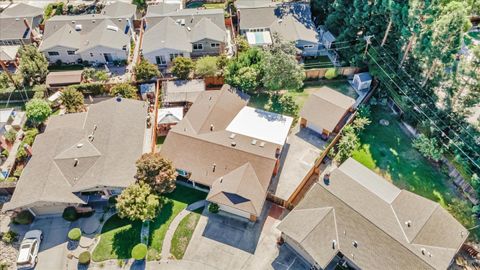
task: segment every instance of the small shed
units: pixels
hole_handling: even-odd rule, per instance
[[[301,127],[308,128],[322,135],[323,139],[327,139],[331,133],[338,132],[343,125],[349,112],[351,112],[355,101],[354,99],[328,87],[322,87],[319,91],[309,96],[305,104],[300,112],[300,123]]]
[[[371,75],[367,72],[362,72],[364,73],[359,73],[354,75],[352,84],[353,86],[357,91],[361,91],[367,89],[367,90],[370,89],[372,79]]]
[[[157,121],[157,132],[158,136],[166,136],[169,130],[183,119],[183,107],[171,107],[167,108],[162,108],[158,110]]]
[[[180,80],[164,81],[162,87],[162,102],[165,107],[171,107],[184,106],[187,108],[191,105],[202,92],[206,91],[206,85],[204,80],[200,79],[195,79],[193,80]]]
[[[58,89],[67,86],[81,83],[83,79],[83,71],[81,70],[73,70],[75,71],[70,71],[52,72],[48,73],[47,77],[46,78],[46,84],[49,89]]]

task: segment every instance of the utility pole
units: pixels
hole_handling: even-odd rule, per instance
[[[366,57],[366,55],[368,51],[369,46],[371,43],[371,38],[375,36],[372,35],[368,35],[370,36],[365,36],[364,39],[366,41],[366,45],[363,57]]]
[[[401,67],[405,61],[408,55],[408,54],[412,47],[415,39],[416,38],[416,34],[414,33],[411,37],[405,51],[401,61],[399,67]]]
[[[392,23],[393,22],[392,18],[390,18],[385,34],[381,44],[381,46],[382,48],[385,44],[388,36],[391,29]]]

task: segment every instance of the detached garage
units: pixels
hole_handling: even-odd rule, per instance
[[[328,87],[322,87],[319,91],[309,96],[304,106],[300,112],[300,121],[301,127],[308,128],[320,134],[325,137],[325,139],[329,137],[331,133],[338,132],[343,125],[347,114],[352,111],[355,101],[354,99]]]

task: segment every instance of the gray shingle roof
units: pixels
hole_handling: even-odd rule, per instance
[[[195,42],[200,41],[204,39],[208,39],[217,41],[221,42],[225,42],[226,36],[225,29],[220,28],[208,18],[203,18],[189,31],[190,35],[190,41]]]
[[[125,187],[132,183],[136,171],[135,162],[142,153],[143,149],[146,120],[146,107],[144,102],[140,101],[123,99],[120,103],[114,98],[90,106],[88,112],[51,117],[46,130],[43,134],[38,135],[33,146],[33,156],[22,173],[11,201],[3,206],[3,211],[31,206],[41,203],[63,202],[70,203],[79,203],[83,202],[73,193],[99,186],[116,187]],[[93,140],[89,140],[89,135],[93,133]]]
[[[171,49],[190,52],[192,51],[192,46],[189,40],[188,34],[186,29],[175,22],[172,18],[166,17],[152,27],[147,30],[144,35],[142,45],[142,50],[144,54],[145,54],[161,49]]]
[[[399,189],[356,161],[350,158],[332,172],[328,183],[321,180],[313,186],[296,208],[286,217],[277,228],[301,245],[323,269],[330,262],[332,254],[340,252],[362,269],[446,269],[468,235],[468,231],[445,210],[438,204],[410,192]],[[305,219],[305,213],[311,213],[312,218]],[[333,240],[337,241],[333,249]],[[356,248],[352,243],[357,242]]]
[[[278,32],[284,39],[291,41],[303,40],[311,42],[319,42],[319,37],[314,24],[311,18],[311,13],[309,3],[281,3],[273,6],[248,8],[240,8],[240,29],[244,30],[254,28],[268,28],[272,32]]]
[[[129,46],[130,36],[126,34],[113,23],[113,20],[107,19],[102,21],[83,38],[83,46],[80,47],[78,52],[85,51],[98,46],[121,50],[127,46]]]
[[[116,1],[108,5],[106,5],[102,11],[102,15],[103,14],[112,18],[135,18],[136,12],[136,5],[131,4],[120,1]]]
[[[43,9],[23,3],[19,3],[6,9],[0,14],[0,18],[8,18],[6,17],[14,18],[18,17],[22,19],[25,18],[38,16],[43,15]]]
[[[169,3],[162,3],[164,2],[153,5],[149,5],[147,8],[147,12],[146,17],[153,17],[173,12],[181,8],[181,4]]]
[[[48,37],[49,38],[44,38],[39,47],[39,50],[42,51],[50,49],[58,46],[67,48],[78,49],[82,46],[82,36],[69,24],[65,24],[59,29]]]

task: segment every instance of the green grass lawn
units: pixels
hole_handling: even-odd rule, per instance
[[[181,185],[177,185],[175,191],[165,197],[168,199],[157,217],[150,225],[150,238],[149,243],[150,243],[148,259],[153,260],[160,259],[160,255],[166,232],[170,224],[173,220],[175,216],[192,203],[206,198],[207,193]]]
[[[172,240],[172,244],[170,252],[176,259],[182,259],[188,246],[201,215],[203,208],[201,208],[187,215],[179,224],[173,236]]]
[[[134,246],[140,242],[140,233],[142,224],[140,221],[132,222],[127,219],[122,219],[117,216],[119,215],[115,215],[106,221],[102,229],[100,237],[100,241],[93,252],[92,257],[94,261],[103,261],[109,259],[125,259],[131,257],[131,251]]]
[[[358,96],[352,87],[348,83],[347,81],[317,81],[313,82],[305,82],[304,88],[297,91],[288,91],[285,95],[292,96],[301,109],[302,108],[309,95],[321,88],[323,86],[327,86],[340,92],[346,95],[356,99]],[[261,93],[252,94],[250,98],[249,105],[253,107],[265,110],[268,110],[269,92],[259,92]]]
[[[74,64],[70,65],[53,65],[48,67],[49,71],[64,71],[79,70],[83,70],[84,68],[84,66],[79,64]]]
[[[415,149],[411,146],[411,138],[403,131],[396,117],[386,107],[378,106],[372,106],[371,123],[360,136],[361,142],[361,148],[353,154],[353,158],[360,162],[364,165],[380,174],[397,186],[438,202],[444,206],[452,199],[453,194],[449,187],[447,180],[447,176],[443,173],[439,169],[426,159]],[[385,119],[389,121],[389,126],[383,126],[378,123],[380,119]]]
[[[319,56],[315,58],[309,58],[304,60],[304,67],[305,69],[324,68],[329,68],[334,66],[328,56]]]

